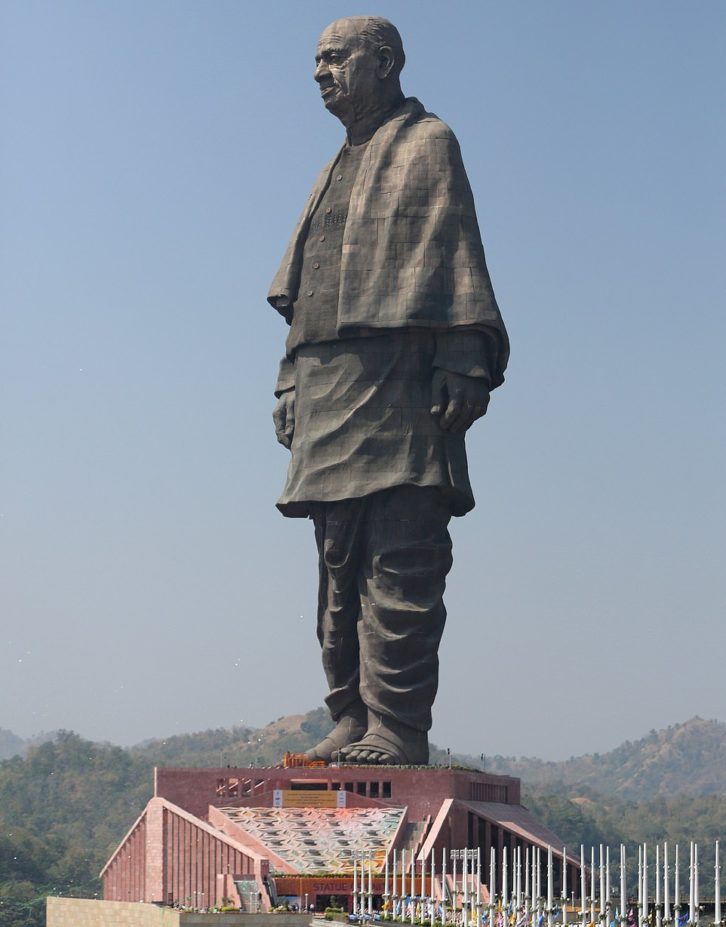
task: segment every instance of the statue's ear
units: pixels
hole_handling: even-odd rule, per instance
[[[391,47],[387,46],[382,46],[378,51],[378,76],[382,79],[386,79],[389,75],[394,67],[395,63],[395,56]]]

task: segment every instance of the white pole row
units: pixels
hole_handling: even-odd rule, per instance
[[[573,914],[581,927],[694,927],[704,921],[700,913],[698,844],[691,841],[689,851],[687,904],[682,905],[679,844],[671,855],[668,843],[651,848],[646,843],[638,847],[636,899],[631,899],[627,890],[628,865],[625,846],[620,844],[618,866],[611,868],[609,846],[591,847],[589,868],[585,865],[586,847],[580,846],[579,908],[575,891],[568,897],[567,865],[577,865],[576,857],[550,847],[534,846],[491,849],[487,872],[483,867],[480,848],[446,849],[416,856],[412,850],[393,850],[384,861],[383,919],[435,927],[439,924],[460,927],[551,927],[568,924],[568,914]],[[373,859],[356,856],[353,861],[353,915],[373,917]],[[720,844],[715,842],[713,927],[726,927],[722,918]],[[482,885],[489,889],[488,904],[483,903]],[[546,873],[546,894],[542,892],[542,876]]]

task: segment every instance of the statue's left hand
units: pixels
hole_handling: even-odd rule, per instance
[[[454,433],[463,433],[472,425],[475,420],[483,416],[486,412],[489,401],[489,386],[486,380],[438,369],[434,373],[432,384],[432,398],[431,415],[440,416],[439,423],[442,430]]]
[[[291,446],[294,434],[295,420],[295,390],[289,390],[281,394],[273,411],[273,420],[278,442],[289,449]]]

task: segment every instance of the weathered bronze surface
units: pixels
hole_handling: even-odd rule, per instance
[[[326,701],[337,727],[310,755],[352,763],[427,764],[428,733],[438,680],[438,648],[446,617],[442,594],[452,561],[448,521],[474,507],[464,443],[465,431],[486,412],[490,391],[501,384],[510,348],[488,274],[472,196],[457,142],[449,127],[401,90],[400,75],[405,58],[399,33],[387,19],[354,16],[334,22],[324,30],[317,45],[315,75],[324,105],[346,128],[345,144],[319,175],[267,297],[290,325],[276,390],[278,401],[273,414],[278,440],[292,451],[287,481],[278,506],[285,515],[313,519],[319,555],[320,579],[317,629],[329,691]]]

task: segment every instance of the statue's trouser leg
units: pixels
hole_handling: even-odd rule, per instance
[[[438,650],[446,618],[443,597],[446,577],[452,565],[452,546],[448,528],[450,513],[444,494],[434,488],[403,486],[370,497],[363,558],[364,570],[359,579],[361,618],[358,633],[361,671],[360,690],[364,703],[375,713],[391,717],[400,723],[420,731],[429,731],[432,722],[431,709],[438,687]]]
[[[326,701],[333,720],[337,721],[346,709],[360,700],[359,685],[359,651],[357,625],[360,614],[360,601],[357,576],[359,564],[359,527],[364,508],[359,499],[320,504],[314,515],[315,533],[319,557],[319,572],[317,634],[322,650],[322,661],[329,689]]]
[[[438,649],[446,618],[443,602],[445,580],[452,563],[448,505],[443,494],[433,488],[402,486],[359,499],[323,505],[315,518],[320,564],[318,631],[330,692],[326,700],[334,719],[361,696],[368,709],[422,732],[431,729],[431,710],[438,684]]]

